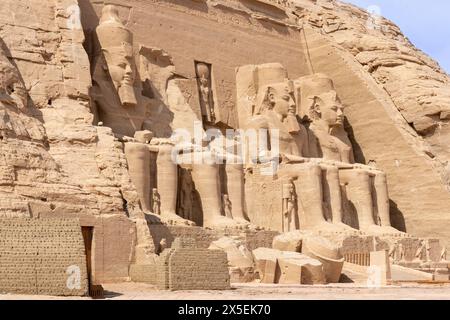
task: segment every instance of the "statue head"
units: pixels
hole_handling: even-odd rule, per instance
[[[321,74],[316,74],[304,77],[303,77],[295,81],[295,95],[299,106],[298,110],[299,114],[302,118],[306,117],[313,122],[319,121],[330,127],[343,126],[345,117],[344,114],[344,107],[340,101],[331,79],[325,75]]]
[[[202,86],[209,86],[210,70],[210,68],[207,64],[203,63],[199,63],[196,65],[196,69],[197,75]]]
[[[295,115],[296,111],[296,105],[294,99],[294,95],[293,85],[292,81],[286,80],[283,82],[275,83],[264,86],[259,89],[256,100],[257,104],[256,114],[263,114],[269,110],[273,111],[279,115],[284,119],[290,115]]]
[[[123,106],[134,106],[138,104],[134,90],[134,84],[136,77],[136,67],[134,59],[133,46],[133,35],[123,24],[120,19],[118,9],[113,5],[106,5],[103,9],[100,24],[96,30],[98,38],[105,60],[106,64],[104,68],[109,74],[114,85],[118,93],[121,102]]]

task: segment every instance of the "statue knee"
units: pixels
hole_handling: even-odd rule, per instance
[[[327,167],[326,170],[328,179],[329,178],[338,179],[339,177],[339,169],[336,167]]]
[[[364,170],[360,170],[358,169],[354,171],[355,175],[358,179],[359,181],[364,182],[369,182],[370,178],[370,173]]]
[[[321,177],[322,175],[322,168],[318,165],[309,165],[307,169],[309,174],[310,174],[317,177]]]
[[[375,180],[376,178],[376,183],[381,185],[383,184],[387,184],[387,177],[386,173],[382,172],[381,172],[377,174],[376,173]]]

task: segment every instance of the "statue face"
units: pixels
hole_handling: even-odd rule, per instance
[[[135,106],[137,102],[134,90],[134,84],[136,76],[136,68],[134,60],[132,34],[122,23],[119,18],[117,9],[113,6],[105,6],[100,24],[96,31],[106,62],[104,69],[108,71],[114,85],[118,92],[122,105],[127,106]]]
[[[288,82],[279,84],[273,85],[269,87],[268,99],[273,108],[272,110],[286,118],[290,114],[295,114],[296,110],[296,105],[293,96],[293,91]]]
[[[345,117],[344,114],[344,108],[339,100],[335,91],[330,91],[319,96],[315,98],[313,109],[319,116],[321,120],[328,124],[330,127],[343,125]]]
[[[124,106],[135,106],[137,103],[134,91],[134,84],[136,75],[135,72],[135,68],[132,45],[125,43],[120,47],[116,48],[105,48],[105,54],[108,70],[115,87],[116,87],[121,101]]]

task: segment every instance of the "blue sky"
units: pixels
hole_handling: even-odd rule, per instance
[[[450,74],[450,0],[430,0],[426,1],[422,0],[343,0],[365,9],[375,5],[381,9],[381,15],[389,19],[397,24],[414,45],[438,61],[441,66]]]

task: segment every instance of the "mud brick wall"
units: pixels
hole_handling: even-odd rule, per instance
[[[228,269],[228,260],[225,252],[217,250],[193,249],[175,249],[170,256],[169,263],[169,290],[225,290],[230,289],[230,279]]]
[[[146,283],[154,285],[156,285],[157,277],[156,273],[157,265],[156,263],[152,264],[144,264],[146,265],[134,264],[130,265],[129,273],[131,280],[131,281],[136,282]]]
[[[82,296],[87,294],[88,290],[87,270],[84,243],[79,222],[75,219],[37,219],[15,218],[0,218],[0,293],[7,293],[64,296]],[[79,269],[79,278],[76,273]]]
[[[160,256],[153,271],[155,275],[154,282],[158,289],[163,290],[225,290],[230,289],[230,279],[228,269],[228,260],[225,252],[219,250],[215,250],[188,248],[180,248],[178,249],[166,249]]]
[[[238,236],[247,243],[248,248],[251,250],[261,247],[271,248],[274,237],[278,235],[280,232],[272,231],[254,231],[246,230],[248,231],[234,230],[211,230],[199,227],[168,226],[158,225],[148,225],[156,248],[158,248],[161,240],[165,238],[169,247],[172,246],[172,242],[177,238],[195,240],[196,246],[197,248],[208,249],[211,243],[225,236]]]
[[[170,270],[169,266],[170,262],[170,257],[173,253],[175,251],[171,249],[167,249],[162,253],[157,261],[155,271],[154,269],[155,275],[155,284],[159,290],[168,290],[170,286],[169,285],[169,278]]]

